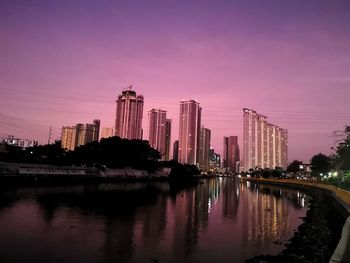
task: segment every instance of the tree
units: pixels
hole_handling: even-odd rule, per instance
[[[337,168],[343,171],[350,171],[350,137],[348,137],[348,138],[343,141],[345,142],[340,143],[337,148],[335,157],[335,161]]]
[[[331,169],[332,168],[331,163],[331,158],[321,153],[320,153],[316,155],[312,157],[312,158],[310,161],[312,173],[312,175],[318,177],[322,174],[327,174]]]
[[[300,170],[300,165],[302,165],[302,162],[297,160],[295,160],[291,163],[290,163],[286,170],[286,172],[295,174],[299,172]]]

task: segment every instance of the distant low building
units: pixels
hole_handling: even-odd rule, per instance
[[[210,149],[210,154],[209,167],[209,171],[212,172],[216,173],[217,172],[221,172],[221,158],[220,154],[214,152],[214,149]]]
[[[24,139],[16,138],[16,137],[12,135],[8,135],[7,137],[2,139],[2,143],[8,145],[16,146],[19,147],[24,148],[36,146],[38,145],[38,141],[28,139]]]

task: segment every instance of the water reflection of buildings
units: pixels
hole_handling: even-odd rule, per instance
[[[263,241],[270,240],[276,244],[285,242],[282,235],[286,235],[290,234],[294,231],[291,227],[291,215],[289,210],[291,200],[296,208],[303,208],[305,205],[305,195],[297,191],[286,189],[281,190],[279,187],[270,186],[266,187],[262,185],[246,182],[247,188],[241,183],[241,194],[243,211],[242,216],[244,236],[247,236],[243,241],[243,247],[249,246],[253,243],[260,247],[268,243]],[[253,195],[245,192],[250,191],[254,193]]]
[[[206,230],[208,226],[209,216],[211,207],[217,202],[220,195],[220,181],[215,179],[199,185],[195,188],[185,190],[178,193],[172,199],[166,194],[158,194],[155,202],[146,206],[139,207],[125,216],[125,210],[123,218],[118,217],[106,221],[105,234],[104,251],[108,262],[139,262],[151,260],[158,261],[171,261],[175,262],[192,261],[198,247],[199,237],[199,233]],[[226,190],[229,196],[234,195],[227,187]],[[227,202],[228,210],[233,211]],[[229,197],[228,201],[233,198]]]
[[[253,184],[249,184],[250,190],[255,193],[254,195],[245,192],[249,190],[242,185],[241,186],[241,193],[243,211],[242,216],[244,236],[247,236],[243,241],[243,247],[249,246],[251,242],[258,245],[266,244],[266,242],[262,242],[267,239],[275,242],[279,242],[281,238],[281,233],[289,229],[289,210],[288,201],[277,196],[282,193],[279,192],[273,195],[269,192],[270,187],[265,189],[261,186]]]
[[[170,237],[172,237],[170,241],[172,249],[171,255],[175,262],[190,261],[197,248],[198,242],[199,232],[205,230],[208,226],[209,215],[211,206],[215,203],[219,195],[219,182],[216,180],[210,180],[209,182],[200,185],[195,189],[190,189],[179,193],[176,197],[176,201],[172,203],[172,208],[168,215],[169,217],[173,217],[175,221],[169,230]]]
[[[236,219],[239,205],[239,198],[240,194],[239,183],[237,180],[232,180],[228,179],[230,180],[226,180],[226,182],[223,186],[223,216],[232,219]]]

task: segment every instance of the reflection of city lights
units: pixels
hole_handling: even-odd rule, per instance
[[[247,188],[251,189],[250,188],[251,186],[249,181],[247,181]]]
[[[305,206],[305,199],[303,196],[301,199],[301,207],[304,208]]]

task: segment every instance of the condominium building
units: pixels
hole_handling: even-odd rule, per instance
[[[277,126],[267,122],[267,117],[258,113],[252,109],[243,108],[243,147],[242,170],[247,172],[249,169],[264,168],[275,168],[277,167],[286,168],[288,160],[288,131]]]
[[[173,144],[173,157],[172,159],[177,162],[179,161],[178,152],[179,154],[179,141],[177,140],[175,140]]]
[[[197,165],[199,160],[198,156],[199,154],[199,141],[200,137],[201,117],[201,108],[198,102],[194,100],[190,100],[186,101],[181,101],[180,104],[179,129],[179,142],[178,157],[180,163],[192,164]]]
[[[230,136],[228,137],[224,137],[223,144],[223,167],[227,172],[231,172],[235,173],[239,172],[240,156],[238,141],[238,137],[236,136]]]
[[[170,143],[171,129],[171,120],[166,119],[166,111],[158,109],[152,109],[149,113],[149,142],[151,147],[159,151],[161,156],[163,160],[169,160]]]
[[[99,138],[100,122],[99,120],[94,120],[93,124],[78,124],[74,126],[65,126],[62,128],[61,141],[61,146],[63,149],[70,150],[74,150],[77,146],[84,145],[89,142],[96,141],[98,141]]]
[[[166,136],[165,151],[165,160],[170,160],[170,150],[171,134],[172,123],[171,119],[166,119],[166,133],[165,138]]]
[[[137,95],[135,91],[131,90],[132,86],[122,91],[122,94],[118,96],[118,98],[116,101],[117,105],[116,112],[115,135],[122,138],[131,139],[142,139],[142,123],[143,111],[144,99],[142,95]]]
[[[200,133],[199,153],[199,168],[204,171],[209,171],[210,151],[211,136],[211,132],[209,129],[202,127]]]

